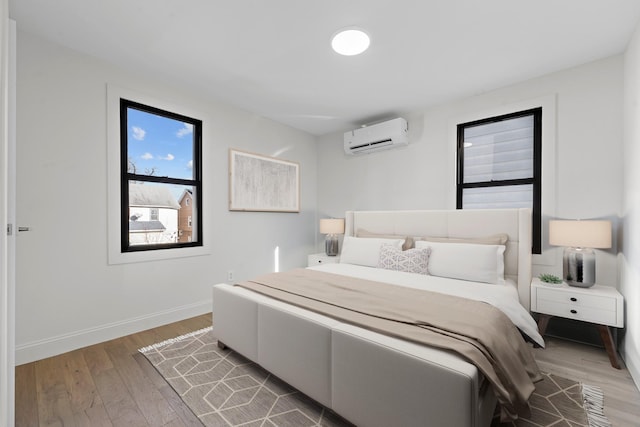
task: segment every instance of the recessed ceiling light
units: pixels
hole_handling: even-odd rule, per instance
[[[350,56],[361,54],[368,48],[370,43],[370,38],[365,32],[359,29],[350,28],[348,29],[342,30],[335,34],[331,42],[332,49],[341,55]]]

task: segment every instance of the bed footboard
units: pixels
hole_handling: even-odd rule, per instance
[[[264,297],[241,288],[220,284],[213,287],[214,335],[226,345],[359,426],[385,426],[394,425],[413,426],[480,427],[489,425],[497,399],[489,387],[482,387],[482,380],[475,367],[454,354],[378,334]]]
[[[332,409],[357,425],[368,426],[489,426],[497,398],[487,387],[482,388],[482,379],[475,367],[455,355],[421,345],[385,336],[344,323],[333,330],[332,339]]]

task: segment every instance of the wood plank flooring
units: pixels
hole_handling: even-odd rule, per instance
[[[16,367],[16,427],[45,426],[125,426],[129,427],[158,426],[203,426],[200,422],[183,403],[171,388],[136,349],[206,327],[211,325],[211,313],[81,349],[50,358]]]
[[[616,369],[611,366],[606,350],[602,348],[546,336],[546,349],[534,349],[535,358],[541,370],[576,380],[602,388],[605,398],[605,413],[615,427],[640,426],[640,394],[633,381],[621,358],[619,358],[622,369]]]
[[[136,349],[211,325],[211,313],[81,349],[58,356],[16,367],[16,427],[47,426],[125,426],[129,427],[188,426],[203,426],[182,402],[171,388]],[[617,370],[611,367],[604,349],[553,338],[547,338],[547,349],[534,349],[535,356],[542,370],[602,387],[605,394],[605,413],[615,427],[638,426],[640,417],[640,393],[633,383],[626,369]]]

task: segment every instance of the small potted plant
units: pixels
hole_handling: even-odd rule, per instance
[[[539,277],[540,280],[545,283],[555,284],[559,284],[563,283],[563,280],[557,276],[550,274],[540,274]]]

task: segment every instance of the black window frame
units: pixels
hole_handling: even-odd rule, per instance
[[[203,222],[202,210],[203,202],[202,179],[202,121],[197,119],[144,104],[120,97],[120,141],[121,223],[121,252],[138,252],[203,246]],[[196,205],[196,231],[197,241],[188,242],[163,243],[139,245],[129,245],[129,182],[143,182],[182,185],[193,187],[198,198]],[[127,112],[129,108],[179,121],[193,125],[193,179],[185,179],[162,176],[143,175],[130,173],[128,169],[128,116]]]
[[[456,209],[462,209],[463,203],[463,190],[470,188],[480,188],[521,185],[533,185],[532,222],[532,254],[542,254],[542,126],[542,107],[534,108],[507,114],[477,120],[457,125],[457,156]],[[469,183],[464,183],[464,132],[466,128],[518,118],[533,115],[534,127],[533,144],[534,142],[533,168],[534,176],[530,178],[503,180],[497,180]]]

